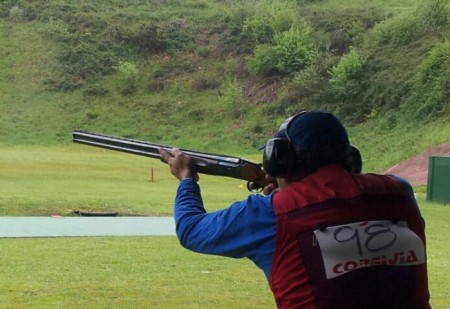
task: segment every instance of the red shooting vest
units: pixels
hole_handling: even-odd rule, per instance
[[[273,198],[277,229],[275,250],[269,282],[274,295],[278,308],[329,308],[360,309],[413,308],[429,308],[429,298],[425,249],[424,223],[416,206],[402,183],[392,176],[369,174],[351,174],[337,166],[331,165],[321,169],[298,182],[293,183],[276,193]],[[410,243],[401,237],[415,238],[416,248],[422,247],[422,260],[419,261],[418,253],[410,248],[399,249],[398,243]],[[407,236],[400,235],[405,231]],[[404,227],[400,232],[401,223]]]

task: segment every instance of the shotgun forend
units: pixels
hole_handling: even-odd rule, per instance
[[[184,149],[179,149],[185,154],[193,158],[196,170],[199,173],[218,176],[222,176],[240,179],[247,181],[247,188],[251,191],[258,191],[268,184],[265,177],[266,173],[262,170],[262,165],[237,157],[195,151]],[[78,130],[73,130],[73,142],[92,146],[154,158],[160,159],[159,148],[170,151],[175,147],[143,141],[94,133]]]

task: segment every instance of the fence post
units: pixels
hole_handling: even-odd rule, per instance
[[[151,167],[150,172],[150,177],[149,182],[154,182],[154,171],[153,167]]]

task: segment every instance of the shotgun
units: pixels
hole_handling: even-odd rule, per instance
[[[199,173],[217,176],[222,176],[245,180],[249,191],[256,192],[261,191],[268,183],[265,177],[266,173],[262,170],[262,165],[237,157],[194,151],[186,149],[179,149],[185,154],[189,156],[193,159],[196,170]],[[171,151],[175,147],[143,141],[94,133],[78,130],[73,130],[73,142],[91,146],[97,147],[160,159],[159,149],[161,148],[167,151]]]

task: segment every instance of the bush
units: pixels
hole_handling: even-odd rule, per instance
[[[120,83],[119,88],[120,93],[124,95],[129,95],[135,92],[137,86],[137,82],[139,73],[137,66],[131,62],[123,61],[116,67],[118,74]]]
[[[244,23],[242,32],[244,36],[248,37],[252,42],[258,44],[262,44],[271,43],[274,35],[274,31],[270,24],[269,18],[264,16],[259,16],[255,15],[257,16],[252,16],[246,19]]]
[[[450,78],[450,73],[449,69],[450,65],[450,42],[446,41],[448,42],[438,44],[431,49],[425,61],[423,62],[418,71],[418,80],[421,85],[426,85],[430,81],[435,81],[437,78],[444,77]]]
[[[113,52],[110,50],[100,42],[94,42],[91,40],[87,40],[81,39],[74,42],[63,51],[59,57],[59,60],[63,65],[65,72],[71,75],[84,80],[101,75],[105,75],[114,71],[114,66],[117,60]]]
[[[203,70],[198,73],[193,75],[191,78],[191,86],[194,90],[199,91],[204,91],[210,89],[215,89],[219,87],[220,86],[222,81],[222,77],[218,76],[215,72],[211,71]]]
[[[297,24],[298,19],[296,2],[289,0],[278,1],[264,0],[253,0],[251,1],[237,1],[230,5],[229,15],[224,17],[222,25],[224,29],[216,32],[221,32],[220,46],[213,48],[215,54],[222,56],[233,54],[247,54],[253,52],[256,44],[271,44],[276,33],[289,30],[292,26]]]
[[[422,0],[419,5],[416,12],[419,16],[424,29],[434,29],[438,27],[446,24],[449,20],[449,13],[448,2],[444,0]]]
[[[24,19],[24,13],[23,9],[21,9],[18,5],[14,5],[9,11],[9,18],[13,21],[17,22],[25,20]]]
[[[357,93],[360,89],[361,82],[365,64],[366,61],[364,57],[358,53],[355,49],[351,48],[348,54],[343,55],[339,62],[330,70],[331,80],[330,78],[330,83],[339,96],[348,97],[353,95]]]
[[[57,41],[69,44],[76,39],[78,35],[77,34],[70,31],[68,25],[61,20],[55,20],[51,19],[46,26],[46,35],[47,35],[51,38]]]
[[[296,28],[292,27],[290,30],[276,35],[274,39],[275,47],[279,59],[277,67],[280,72],[289,74],[297,72],[304,68],[316,56],[316,52],[311,35],[313,30],[308,26],[306,25],[301,28]]]
[[[221,93],[223,94],[220,98],[220,103],[225,106],[230,113],[233,119],[239,119],[243,115],[244,115],[248,107],[245,103],[245,99],[243,95],[243,91],[242,87],[236,79],[230,78],[224,82]]]
[[[315,58],[312,63],[294,77],[292,84],[289,88],[288,94],[292,99],[294,101],[300,101],[311,106],[316,106],[333,102],[334,100],[334,94],[330,88],[329,79],[330,70],[336,63],[336,57],[329,54],[323,54]]]
[[[195,43],[194,35],[195,31],[191,29],[191,25],[188,21],[183,19],[180,19],[175,21],[166,23],[161,25],[161,36],[164,40],[166,45],[165,50],[170,53],[173,53],[177,51],[191,51],[195,49]]]
[[[110,91],[104,85],[100,84],[93,84],[95,85],[90,85],[86,87],[83,91],[83,96],[86,97],[103,97],[109,94]]]
[[[258,45],[255,50],[253,58],[250,59],[248,66],[250,71],[255,74],[259,74],[270,75],[278,73],[277,65],[278,61],[278,57],[277,50],[273,46],[267,45]]]
[[[274,33],[287,31],[294,25],[296,25],[298,19],[297,12],[297,6],[296,1],[288,0],[281,0],[277,1],[269,0],[258,0],[256,1],[249,1],[243,2],[244,9],[249,13],[250,19],[255,19],[260,22],[264,20]]]
[[[411,42],[417,37],[421,30],[420,25],[420,20],[418,16],[407,13],[404,13],[390,19],[386,20],[378,25],[374,29],[374,34],[376,42],[380,44],[390,43],[399,44],[406,44]]]
[[[266,74],[270,75],[275,73],[283,75],[296,73],[302,69],[312,61],[317,53],[311,36],[312,30],[306,23],[304,26],[300,28],[292,27],[287,31],[276,34],[273,41],[273,45],[263,45],[257,46],[254,56],[250,61],[249,66],[250,70],[256,74]]]
[[[90,33],[85,33],[81,34],[75,31],[71,31],[67,23],[60,20],[51,20],[46,29],[46,34],[52,38],[62,43],[62,48],[60,54],[57,58],[59,63],[60,77],[45,82],[51,89],[64,91],[76,89],[84,85],[87,80],[94,79],[100,76],[110,74],[115,70],[115,66],[117,62],[117,57],[111,46]]]
[[[447,42],[438,44],[431,49],[427,57],[418,69],[415,79],[412,95],[407,99],[406,108],[415,115],[417,119],[424,119],[433,118],[437,116],[442,116],[450,112],[449,104],[450,98],[450,42]]]
[[[414,11],[401,14],[384,21],[375,27],[374,32],[375,39],[379,43],[383,43],[406,44],[411,42],[428,31],[435,29],[440,26],[445,25],[449,20],[449,9],[445,0],[422,0]]]
[[[17,5],[17,1],[13,0],[4,0],[0,1],[0,18],[4,18],[8,16],[12,7],[16,5]]]
[[[162,32],[161,28],[156,25],[143,25],[138,31],[125,38],[124,37],[125,41],[134,46],[144,50],[148,52],[163,52],[167,47],[167,43],[163,33]]]

